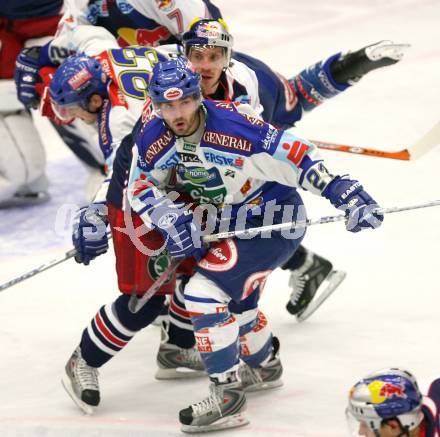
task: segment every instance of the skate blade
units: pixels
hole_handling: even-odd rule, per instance
[[[245,393],[249,393],[267,390],[274,389],[283,386],[283,381],[281,380],[275,380],[277,381],[265,382],[264,382],[252,385],[243,389]]]
[[[177,368],[169,369],[164,369],[160,368],[156,371],[155,375],[155,379],[160,380],[186,379],[197,378],[207,376],[206,371],[202,370],[194,370],[182,367]]]
[[[346,277],[346,272],[342,271],[332,271],[323,282],[318,289],[316,294],[314,298],[306,308],[303,312],[298,313],[297,318],[298,322],[303,322],[313,314],[331,295],[338,287]]]
[[[87,404],[77,397],[77,396],[74,391],[70,380],[67,375],[63,375],[61,382],[65,390],[71,398],[76,405],[87,415],[93,415],[95,411],[93,407]]]
[[[220,419],[214,423],[210,425],[205,426],[201,426],[181,425],[181,431],[187,433],[198,433],[207,432],[239,427],[249,424],[249,421],[246,416],[242,413],[237,413],[237,414],[230,416],[225,417]]]

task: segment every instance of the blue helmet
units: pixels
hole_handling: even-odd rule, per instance
[[[412,374],[408,371],[396,368],[391,368],[372,373],[354,385],[350,392],[347,413],[355,418],[358,422],[365,422],[369,429],[378,435],[382,424],[384,420],[395,418],[399,420],[401,425],[407,433],[418,427],[423,418],[422,408],[422,397],[416,380]]]
[[[191,69],[189,62],[186,58],[178,58],[168,61],[156,63],[153,69],[149,84],[149,94],[154,104],[168,102],[189,96],[201,97],[200,80],[200,75]]]
[[[185,50],[186,56],[188,56],[191,46],[206,46],[221,47],[225,49],[227,62],[229,64],[231,57],[233,45],[233,38],[230,33],[227,25],[223,19],[214,20],[210,19],[196,19],[191,23],[188,31],[184,33],[182,39]]]
[[[68,57],[56,71],[51,81],[49,91],[52,102],[59,106],[76,105],[86,110],[91,95],[98,94],[104,97],[107,96],[107,77],[103,70],[101,63],[96,59],[80,54]]]

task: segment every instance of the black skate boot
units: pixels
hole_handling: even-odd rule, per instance
[[[355,52],[349,52],[345,54],[339,59],[331,64],[330,69],[332,75],[335,81],[339,83],[347,83],[351,84],[359,81],[362,76],[375,69],[394,64],[401,60],[406,49],[411,46],[408,44],[396,44],[390,41],[382,41],[365,47]]]
[[[300,321],[304,320],[310,316],[335,290],[346,276],[345,272],[337,271],[333,270],[331,262],[308,250],[307,250],[303,264],[298,268],[292,271],[289,281],[289,285],[294,289],[286,306],[289,313],[297,316]]]

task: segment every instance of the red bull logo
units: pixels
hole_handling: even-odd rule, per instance
[[[167,11],[174,8],[174,0],[156,0],[157,7],[162,10]]]
[[[368,388],[370,392],[371,396],[371,402],[374,404],[380,404],[391,398],[395,397],[399,397],[404,399],[408,397],[405,392],[405,388],[403,383],[399,384],[399,385],[388,382],[378,380],[374,380],[368,384]]]
[[[167,28],[163,26],[159,26],[153,29],[143,29],[121,28],[118,29],[118,43],[121,47],[125,47],[131,45],[149,46],[152,47],[158,46],[160,42],[166,40],[171,37],[171,34]]]
[[[205,38],[219,38],[221,34],[221,31],[219,27],[218,23],[203,23],[198,26],[198,27],[196,31],[197,36]]]

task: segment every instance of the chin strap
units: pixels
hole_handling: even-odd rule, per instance
[[[395,437],[401,437],[405,436],[409,437],[410,433],[409,435],[409,426],[402,427],[401,425],[401,427],[402,431]]]

